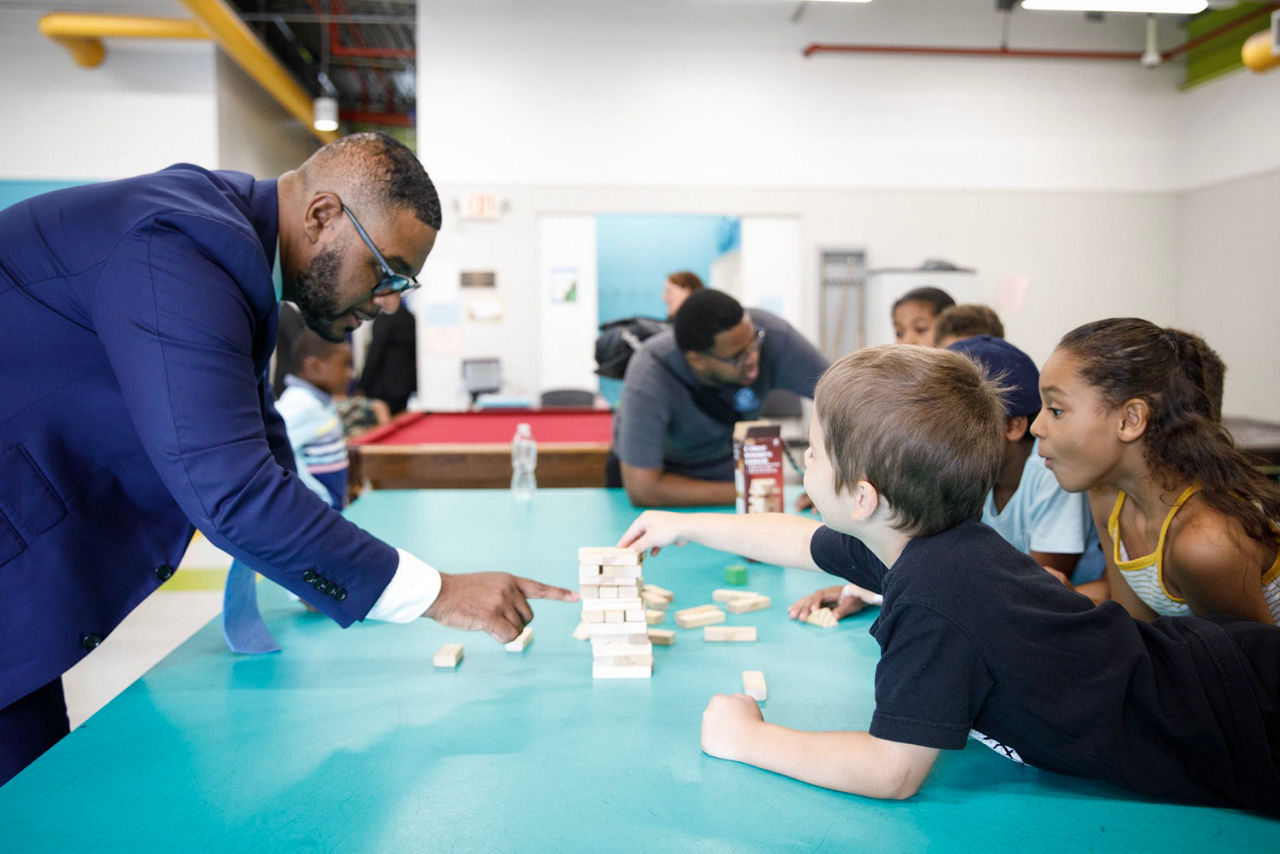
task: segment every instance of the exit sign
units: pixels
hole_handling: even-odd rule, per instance
[[[463,218],[468,219],[493,220],[499,219],[503,211],[503,203],[496,193],[473,192],[465,194],[463,202]]]

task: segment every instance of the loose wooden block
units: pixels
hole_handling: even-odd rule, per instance
[[[725,582],[732,585],[746,585],[748,579],[746,566],[741,564],[727,565],[725,571]]]
[[[523,652],[527,647],[533,638],[533,630],[531,626],[526,626],[517,638],[505,644],[505,650],[512,652]]]
[[[590,636],[585,622],[580,622],[572,633],[572,637],[578,640],[589,640]]]
[[[813,610],[804,622],[825,628],[830,628],[834,627],[838,624],[838,620],[830,608],[825,607]]]
[[[456,643],[448,643],[441,646],[432,659],[435,667],[444,668],[454,668],[459,664],[463,656],[463,645]]]
[[[676,631],[667,629],[648,629],[647,636],[652,644],[659,645],[669,646],[674,644],[676,639]]]
[[[661,610],[665,610],[670,605],[672,600],[650,593],[646,587],[640,594],[646,606]]]
[[[725,606],[730,613],[740,614],[764,609],[771,606],[771,601],[768,597],[757,594],[751,594],[750,596],[742,597],[727,602]]]
[[[767,700],[767,687],[763,672],[756,670],[748,670],[742,672],[744,693],[746,693],[758,702],[762,702]]]
[[[578,550],[578,558],[581,564],[616,565],[640,565],[643,561],[643,554],[628,548],[608,547],[583,547]]]
[[[721,603],[726,603],[737,599],[760,595],[752,591],[721,588],[714,591],[712,597],[713,601]]]
[[[674,599],[674,593],[666,588],[651,584],[646,584],[644,588],[645,591],[659,597],[667,599],[669,601]]]
[[[753,626],[709,626],[704,629],[704,640],[716,642],[755,642],[757,638],[757,628]]]
[[[657,625],[663,623],[665,620],[666,613],[662,610],[650,609],[645,609],[645,616],[647,624],[652,625]]]
[[[652,666],[647,665],[635,666],[593,666],[592,673],[594,679],[641,678],[652,678]]]
[[[710,610],[698,609],[692,613],[676,612],[675,617],[676,625],[681,628],[696,628],[724,622],[726,618],[724,611],[712,606]]]

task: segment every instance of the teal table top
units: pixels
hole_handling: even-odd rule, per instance
[[[508,652],[486,635],[449,630],[424,619],[411,625],[361,624],[345,630],[303,609],[271,584],[261,586],[264,616],[285,651],[268,657],[236,657],[226,650],[217,620],[203,629],[0,791],[0,851],[495,851],[731,851],[1274,850],[1280,824],[1231,810],[1154,803],[1107,785],[1018,766],[976,743],[943,755],[921,793],[905,802],[881,802],[838,793],[700,753],[700,715],[712,693],[740,691],[743,669],[763,670],[768,683],[767,720],[804,729],[865,729],[872,711],[876,645],[867,632],[875,613],[857,615],[828,630],[788,621],[785,606],[828,580],[813,573],[752,564],[747,588],[773,597],[771,609],[728,617],[728,624],[758,626],[757,643],[705,643],[700,629],[680,630],[674,647],[656,647],[652,680],[592,680],[589,643],[572,638],[580,605],[536,602],[535,640],[523,654]],[[504,490],[371,492],[347,511],[356,522],[448,571],[502,569],[573,587],[580,545],[612,545],[636,513],[619,491],[543,490],[528,504],[515,503]],[[645,579],[675,591],[674,609],[708,603],[733,557],[691,545],[646,561]],[[432,668],[432,653],[446,641],[465,644],[465,659],[455,671]]]

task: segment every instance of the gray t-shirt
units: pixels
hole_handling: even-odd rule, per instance
[[[662,470],[700,479],[732,481],[732,423],[708,415],[693,399],[699,384],[676,344],[672,329],[648,338],[630,360],[626,370],[622,397],[614,421],[614,452],[622,462],[635,467]],[[756,327],[767,332],[761,344],[759,376],[751,386],[700,387],[728,413],[737,413],[737,421],[757,418],[765,395],[774,388],[783,388],[812,399],[815,383],[830,363],[796,330],[775,314],[752,308],[747,311]]]

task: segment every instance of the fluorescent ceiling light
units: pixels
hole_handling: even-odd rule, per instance
[[[1195,14],[1205,10],[1208,5],[1207,0],[1023,0],[1022,8],[1030,10],[1083,11],[1183,14]]]

